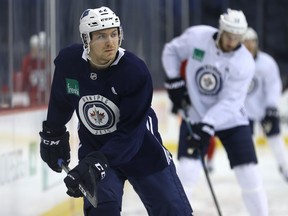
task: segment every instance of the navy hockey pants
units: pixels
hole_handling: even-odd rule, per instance
[[[118,171],[111,169],[106,173],[106,177],[98,184],[98,207],[96,208],[92,207],[88,201],[84,198],[84,210],[85,216],[120,216],[124,184],[126,179],[130,182],[136,192],[139,196],[147,211],[149,216],[192,216],[192,209],[186,196],[183,188],[177,175],[173,161],[171,161],[170,165],[163,170],[152,175],[141,177],[126,177]],[[132,201],[131,205],[133,205]]]

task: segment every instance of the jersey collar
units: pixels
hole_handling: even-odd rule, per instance
[[[115,65],[117,65],[120,60],[124,55],[125,51],[126,50],[120,47],[118,50],[118,55],[117,57],[109,67]],[[88,62],[88,54],[86,50],[84,50],[82,54],[82,59],[83,59]]]

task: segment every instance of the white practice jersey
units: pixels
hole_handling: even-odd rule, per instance
[[[189,28],[181,35],[165,45],[162,55],[162,61],[167,77],[172,78],[180,77],[180,66],[182,61],[187,60],[186,73],[186,82],[192,105],[189,111],[189,116],[192,122],[204,122],[213,125],[216,131],[231,128],[237,126],[249,124],[246,112],[244,108],[244,102],[247,94],[248,88],[254,74],[255,68],[255,63],[253,58],[249,51],[242,44],[235,51],[229,52],[223,52],[217,47],[214,39],[218,30],[209,26],[199,25],[201,26],[194,26]]]
[[[268,54],[264,52],[259,51],[255,60],[256,66],[256,71],[249,88],[248,95],[246,99],[245,104],[248,116],[251,120],[259,121],[263,119],[265,115],[265,111],[267,107],[278,107],[278,103],[281,95],[282,89],[282,83],[278,66],[274,59]]]

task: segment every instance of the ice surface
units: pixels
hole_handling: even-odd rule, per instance
[[[248,216],[248,214],[243,203],[241,196],[241,192],[236,180],[234,173],[229,166],[226,153],[222,148],[218,148],[214,158],[214,172],[209,175],[223,216]],[[269,216],[288,216],[288,182],[285,181],[280,174],[275,161],[268,146],[260,146],[256,148],[259,162],[259,167],[263,178],[265,189],[267,193],[269,205]],[[193,193],[192,204],[195,216],[217,216],[218,214],[204,174],[203,172]],[[124,197],[123,200],[122,216],[146,216],[148,215],[145,210],[137,195],[129,184],[126,184]],[[177,166],[177,161],[175,161],[175,162]]]

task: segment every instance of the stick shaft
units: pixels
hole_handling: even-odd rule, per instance
[[[214,191],[213,188],[209,175],[205,162],[204,157],[204,155],[202,155],[201,151],[198,147],[197,151],[200,156],[201,163],[203,168],[208,185],[214,202],[219,216],[222,216],[222,214]],[[182,116],[187,126],[189,134],[192,138],[193,135],[193,132],[191,127],[189,118],[187,109],[189,108],[186,105],[185,108],[184,107]],[[188,152],[190,152],[190,149],[188,149]]]

